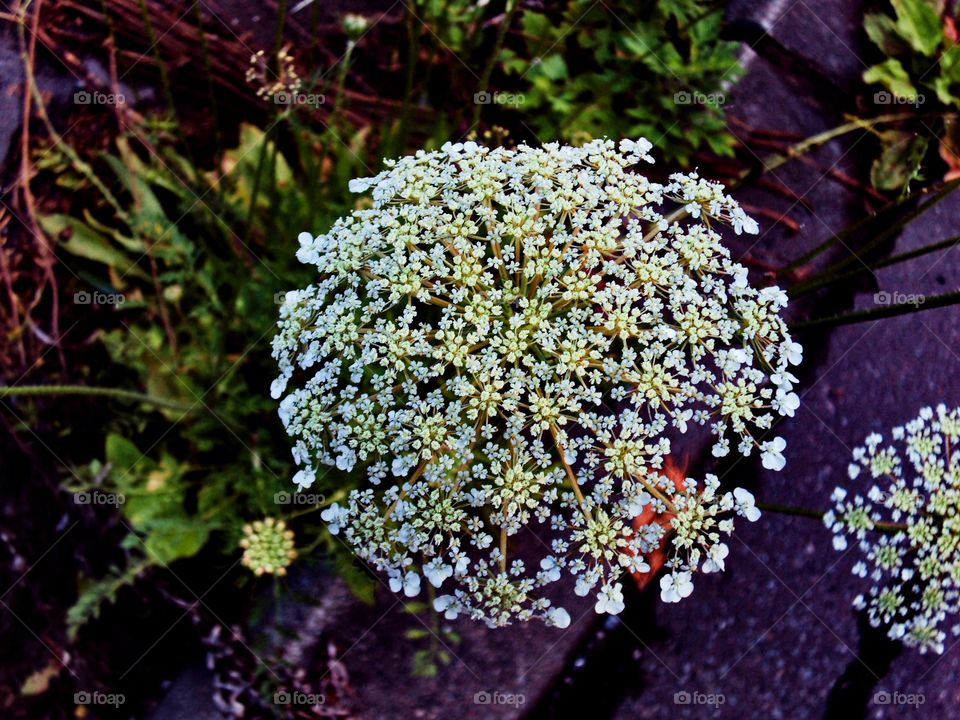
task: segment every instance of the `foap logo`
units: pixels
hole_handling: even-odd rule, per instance
[[[274,494],[274,504],[281,505],[312,506],[322,505],[325,501],[325,497],[323,494],[280,491]]]
[[[713,107],[719,107],[725,103],[725,94],[718,92],[706,94],[698,91],[681,91],[674,94],[674,102],[678,105],[701,105]]]
[[[78,305],[122,305],[126,300],[125,296],[120,293],[107,293],[96,291],[92,292],[84,291],[79,291],[74,294],[74,303]]]
[[[118,507],[125,503],[125,495],[121,493],[111,493],[98,490],[78,492],[73,494],[74,503],[78,505],[107,506]]]
[[[874,294],[874,303],[878,305],[911,305],[918,307],[924,304],[926,300],[925,296],[921,294],[908,293],[904,293],[897,291],[881,291]]]
[[[525,102],[525,95],[516,93],[488,92],[477,92],[474,96],[474,103],[480,105],[488,105],[492,104],[496,105],[515,106],[523,105]]]
[[[117,708],[125,703],[125,695],[118,693],[105,693],[98,691],[81,691],[74,694],[74,704],[80,706],[109,706]]]
[[[274,104],[290,106],[296,105],[319,106],[325,104],[325,96],[321,94],[281,91],[273,95]]]
[[[910,693],[879,691],[873,695],[873,702],[878,705],[900,705],[918,707],[924,704],[925,700],[925,695],[920,693]]]
[[[691,692],[685,690],[674,693],[674,703],[677,705],[700,705],[705,706],[718,707],[725,704],[725,696],[720,693],[706,693],[698,691]]]
[[[902,95],[896,94],[885,91],[879,91],[874,94],[874,103],[878,105],[911,105],[918,107],[926,102],[924,94]]]
[[[104,93],[97,91],[80,90],[74,93],[73,98],[74,105],[104,105],[115,106],[126,104],[125,95],[118,93]]]
[[[293,705],[309,707],[319,706],[325,704],[325,695],[317,693],[307,693],[296,690],[294,691],[282,691],[274,693],[274,705]]]
[[[521,693],[504,693],[496,691],[479,691],[474,694],[473,699],[474,703],[478,705],[500,705],[520,707],[525,704],[525,695]]]

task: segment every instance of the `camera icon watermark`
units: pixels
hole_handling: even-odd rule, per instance
[[[721,693],[706,693],[698,691],[691,692],[684,690],[679,691],[674,694],[673,700],[676,705],[695,705],[710,706],[716,708],[725,704],[725,695]]]
[[[877,91],[873,96],[874,104],[879,105],[911,105],[917,107],[925,103],[925,97],[923,94],[905,95],[901,95],[885,91]]]
[[[912,706],[917,708],[925,703],[925,695],[920,693],[907,693],[897,692],[877,691],[872,698],[875,705],[899,705]]]
[[[297,690],[292,691],[279,691],[274,694],[273,701],[275,705],[292,705],[310,707],[320,706],[325,704],[325,695],[317,693],[307,693]]]
[[[274,503],[278,505],[313,506],[320,505],[325,502],[325,497],[323,494],[280,491],[274,494]]]
[[[118,693],[105,693],[98,691],[81,691],[74,694],[74,704],[80,706],[88,706],[92,705],[101,706],[110,706],[116,708],[126,703],[125,695]]]
[[[119,93],[106,93],[95,91],[80,90],[74,93],[73,98],[74,105],[100,105],[117,106],[126,104],[126,100],[124,95]]]
[[[707,94],[697,91],[680,91],[674,94],[674,103],[678,105],[702,105],[716,108],[722,106],[726,101],[725,93],[717,92]]]
[[[92,292],[84,291],[79,291],[74,294],[74,303],[80,305],[122,305],[126,300],[125,296],[120,293],[107,293],[96,291]]]
[[[514,107],[519,106],[524,104],[526,100],[525,95],[517,93],[487,92],[478,92],[474,94],[474,103],[480,105],[501,105]]]
[[[926,302],[926,298],[923,294],[905,293],[897,291],[879,291],[873,295],[874,303],[878,305],[912,305],[917,308]]]
[[[478,691],[473,696],[473,700],[474,704],[483,705],[500,705],[520,707],[524,705],[526,701],[525,695],[521,693],[502,693],[498,691]]]
[[[122,493],[115,493],[105,492],[98,490],[77,492],[72,495],[75,505],[106,506],[119,507],[125,503],[125,495]]]
[[[282,91],[274,94],[273,99],[274,104],[287,106],[302,105],[317,107],[324,104],[326,100],[323,94]]]

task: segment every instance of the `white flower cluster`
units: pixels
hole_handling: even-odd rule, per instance
[[[272,387],[298,463],[297,486],[310,487],[321,465],[364,474],[364,485],[322,513],[332,532],[343,534],[361,558],[389,576],[391,587],[414,597],[425,580],[443,591],[434,606],[451,618],[461,612],[494,625],[538,617],[562,627],[570,617],[540,592],[566,572],[575,577],[578,594],[595,593],[597,612],[618,613],[623,607],[621,574],[649,570],[645,557],[660,547],[665,531],[657,522],[637,531],[631,521],[648,507],[671,516],[672,539],[662,597],[673,602],[690,594],[694,570],[722,571],[727,549],[719,538],[733,529],[732,515],[759,516],[748,492],[719,493],[717,478],[675,485],[662,471],[673,427],[682,434],[692,422],[709,426],[717,437],[714,455],[726,455],[733,436],[742,454],[758,449],[767,468],[783,467],[783,439],[761,442],[753,436],[770,428],[776,415],[792,415],[799,403],[788,367],[802,358],[780,315],[788,300],[779,288],[754,289],[713,228],[720,219],[738,231],[757,232],[757,226],[718,185],[691,174],[673,174],[668,184],[657,184],[631,169],[641,161],[651,162],[647,140],[532,147],[489,149],[468,141],[393,161],[377,176],[351,182],[353,192],[372,192],[372,206],[354,211],[322,235],[301,234],[298,258],[319,271],[315,285],[287,293],[273,350],[281,372]],[[542,525],[542,558],[513,554],[517,542]]]
[[[850,480],[861,478],[873,483],[865,498],[855,494],[851,499],[843,488],[835,488],[832,499],[836,507],[824,516],[825,524],[834,532],[834,547],[841,551],[848,548],[848,537],[854,540],[865,557],[852,568],[855,575],[872,580],[868,599],[860,595],[853,601],[856,609],[866,609],[872,626],[888,628],[888,635],[922,651],[943,652],[946,635],[942,627],[947,617],[960,611],[960,469],[957,453],[960,439],[960,408],[949,410],[942,404],[935,409],[924,408],[917,419],[892,430],[892,439],[899,445],[884,445],[882,436],[875,433],[866,438],[865,446],[854,450],[854,461],[848,468]],[[960,622],[952,627],[953,635],[960,635]]]

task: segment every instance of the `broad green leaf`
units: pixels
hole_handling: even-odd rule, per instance
[[[149,560],[164,564],[168,564],[179,559],[193,556],[202,549],[209,536],[209,528],[200,522],[185,517],[160,520],[151,523],[151,528],[144,541]]]
[[[942,20],[937,10],[934,0],[891,0],[897,16],[896,26],[899,33],[917,51],[927,56],[932,56],[940,45],[943,38]]]

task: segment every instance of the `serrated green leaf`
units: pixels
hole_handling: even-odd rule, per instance
[[[143,559],[132,563],[121,571],[113,568],[109,574],[98,580],[81,579],[77,600],[67,611],[67,633],[70,640],[75,640],[80,628],[92,620],[98,618],[104,605],[115,603],[120,589],[133,583],[139,574],[152,564],[149,560]],[[133,537],[128,535],[126,539],[136,541]]]

